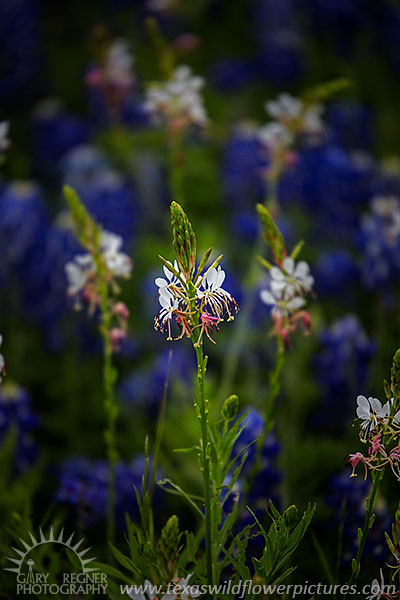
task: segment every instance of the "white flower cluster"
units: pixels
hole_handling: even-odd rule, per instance
[[[104,74],[106,81],[120,88],[129,89],[135,84],[135,75],[133,69],[135,60],[129,48],[127,41],[123,39],[115,39],[107,51],[104,68]]]
[[[219,266],[210,268],[193,282],[195,290],[195,300],[199,306],[202,322],[206,329],[221,321],[224,313],[228,313],[228,320],[233,319],[231,307],[237,310],[237,305],[231,294],[222,288],[226,273]],[[172,339],[171,330],[174,315],[181,326],[187,326],[184,332],[188,333],[190,329],[190,319],[188,292],[182,282],[185,282],[185,276],[180,272],[180,279],[164,265],[165,279],[160,277],[155,280],[158,290],[158,296],[161,309],[155,320],[155,327],[161,331],[168,330],[168,339]],[[175,260],[173,267],[175,271],[179,273],[178,264]]]
[[[307,106],[301,99],[294,97],[286,93],[278,95],[277,100],[267,101],[264,106],[267,114],[275,120],[259,129],[258,136],[260,140],[271,152],[275,152],[280,149],[287,148],[294,143],[294,139],[295,133],[304,133],[312,135],[320,133],[323,129],[323,124],[321,118],[322,106],[318,104],[314,104]]]
[[[202,126],[206,126],[208,119],[200,92],[204,84],[204,78],[197,76],[193,76],[190,67],[182,65],[175,69],[170,80],[164,83],[155,83],[150,86],[147,92],[145,103],[145,109],[153,114],[164,114],[168,120],[182,120]]]
[[[310,272],[309,266],[305,261],[301,261],[296,264],[292,257],[286,257],[282,264],[282,268],[275,266],[271,267],[270,272],[270,290],[262,290],[260,293],[261,300],[266,304],[272,306],[272,312],[274,316],[281,317],[286,317],[302,307],[305,303],[304,295],[311,292],[314,283],[314,279]]]
[[[383,405],[377,398],[371,397],[367,399],[364,395],[359,395],[356,400],[357,402],[357,406],[356,413],[358,418],[362,420],[361,427],[367,432],[376,429],[382,419],[389,417],[393,401],[393,397],[390,402],[388,401]],[[393,420],[396,424],[400,424],[400,410],[393,416]]]
[[[121,251],[122,243],[122,238],[115,234],[103,230],[101,237],[101,248],[104,258],[106,266],[112,275],[116,277],[127,278],[130,276],[132,265],[130,258]],[[81,292],[96,273],[96,266],[91,255],[87,253],[76,255],[72,261],[68,262],[65,266],[65,271],[68,283],[68,295],[75,296]]]

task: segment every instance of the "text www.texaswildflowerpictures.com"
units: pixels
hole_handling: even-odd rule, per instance
[[[311,583],[307,582],[296,584],[282,584],[276,585],[255,583],[251,579],[236,583],[230,581],[217,585],[209,586],[204,584],[200,585],[188,585],[184,586],[170,582],[167,586],[153,585],[147,582],[142,585],[121,585],[120,590],[122,594],[142,596],[146,595],[150,598],[158,597],[162,594],[173,594],[181,596],[195,598],[202,595],[212,596],[218,596],[226,594],[233,594],[238,598],[243,599],[249,593],[260,596],[277,594],[295,598],[299,596],[328,595],[337,594],[360,595],[369,595],[373,598],[379,598],[383,594],[395,594],[397,590],[394,584],[379,586],[375,583],[368,584],[361,586],[354,584],[339,584]]]

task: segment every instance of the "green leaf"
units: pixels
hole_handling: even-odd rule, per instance
[[[184,497],[197,512],[199,514],[204,518],[204,514],[203,513],[198,506],[193,500],[193,497],[184,491],[179,485],[175,484],[168,478],[163,478],[165,479],[157,481],[157,484],[161,487],[166,491],[170,493],[174,493]],[[169,485],[173,488],[172,490],[168,489],[167,485]]]
[[[110,542],[109,541],[109,545],[114,556],[121,566],[125,567],[128,570],[134,573],[137,573],[136,568],[133,564],[130,559],[123,554]]]

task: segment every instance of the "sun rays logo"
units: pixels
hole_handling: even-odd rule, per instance
[[[64,528],[56,537],[52,527],[47,537],[40,528],[37,538],[29,531],[29,542],[19,538],[24,550],[12,547],[16,557],[6,557],[14,565],[4,569],[17,575],[17,594],[30,595],[48,594],[55,595],[98,595],[107,593],[107,576],[92,564],[95,559],[86,556],[91,548],[82,548],[83,538],[76,541],[74,532],[67,538],[64,534]],[[75,554],[77,572],[63,572],[56,577],[42,568],[42,558],[38,561],[33,560],[36,554],[35,550],[42,546],[51,544],[63,546],[67,552]]]

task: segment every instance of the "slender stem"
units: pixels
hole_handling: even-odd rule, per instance
[[[357,568],[352,570],[352,573],[349,582],[349,587],[352,585],[358,576],[360,568],[361,560],[370,527],[370,521],[378,488],[384,474],[384,471],[380,471],[375,474],[373,481],[373,485],[369,496],[366,501],[366,514],[361,538],[359,542],[357,554],[354,560],[356,560]],[[343,597],[346,598],[347,594]]]
[[[206,559],[207,573],[207,582],[209,586],[213,585],[214,575],[213,577],[212,542],[212,525],[211,502],[210,475],[210,447],[208,439],[208,410],[207,401],[205,397],[205,389],[204,384],[206,367],[206,363],[203,351],[203,344],[201,339],[200,343],[195,347],[197,359],[198,371],[198,413],[201,427],[202,445],[202,470],[204,490],[205,514]]]
[[[101,332],[103,340],[103,370],[104,392],[104,406],[107,418],[107,427],[104,435],[106,443],[109,466],[109,481],[108,496],[107,519],[107,533],[109,541],[114,542],[115,536],[115,501],[116,497],[115,488],[115,471],[118,455],[116,448],[116,422],[118,414],[118,409],[115,398],[114,390],[115,372],[112,363],[112,346],[109,334],[111,316],[107,304],[107,297],[102,303],[102,317]]]

